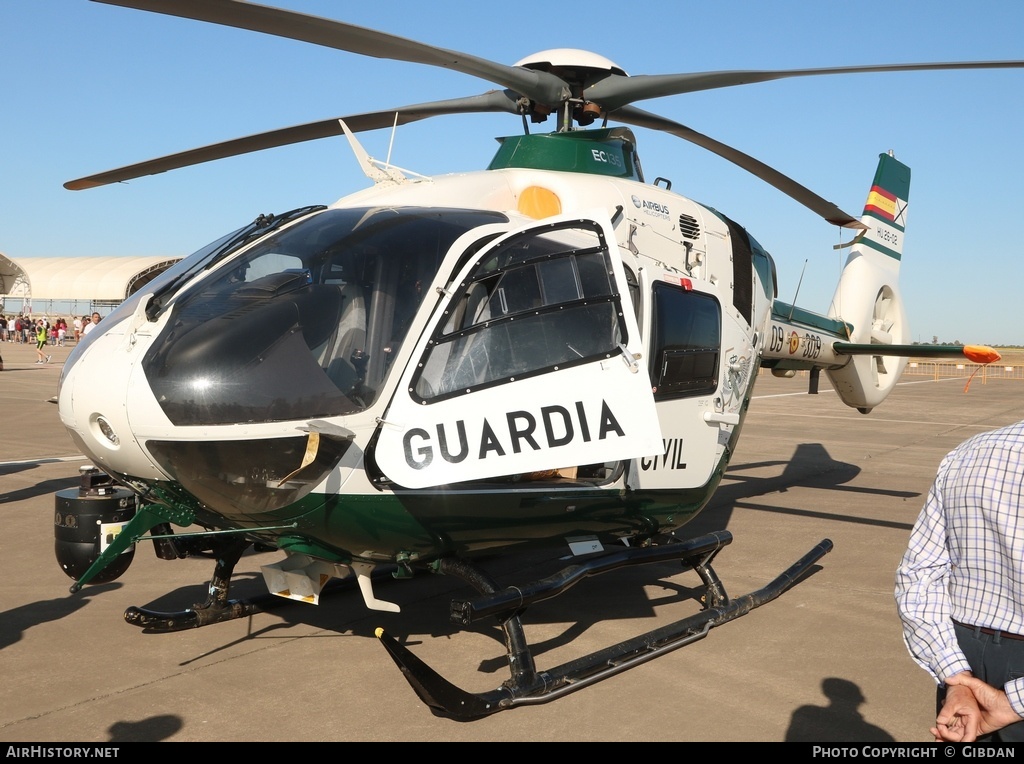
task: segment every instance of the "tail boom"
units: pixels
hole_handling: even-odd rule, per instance
[[[909,198],[910,170],[890,153],[880,155],[875,177],[867,196],[861,220],[864,229],[849,245],[850,251],[827,316],[818,314],[775,300],[761,364],[778,376],[791,376],[795,370],[825,370],[842,402],[866,414],[890,394],[910,357],[963,358],[981,365],[1000,360],[999,352],[987,346],[932,345],[910,345],[910,333],[898,284]]]

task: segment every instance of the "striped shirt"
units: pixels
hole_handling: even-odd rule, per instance
[[[895,595],[906,645],[912,657],[940,683],[954,674],[972,669],[959,648],[952,621],[1024,635],[1024,421],[968,439],[944,458],[911,534],[907,550],[897,570]],[[1024,717],[1024,678],[1008,681],[1003,687],[1014,710]]]

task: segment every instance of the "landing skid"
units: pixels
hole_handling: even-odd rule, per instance
[[[246,540],[230,538],[214,544],[216,563],[214,575],[209,583],[207,600],[188,609],[171,612],[163,612],[131,606],[125,611],[124,618],[128,623],[149,631],[164,632],[181,631],[244,617],[261,612],[265,609],[258,600],[233,600],[228,597],[231,576],[235,566],[251,543]]]
[[[268,593],[262,596],[245,599],[233,599],[229,597],[231,579],[235,567],[252,542],[233,536],[221,536],[208,542],[212,547],[210,551],[216,560],[214,573],[208,585],[207,598],[204,602],[182,610],[168,612],[133,606],[126,609],[124,616],[127,623],[141,628],[148,632],[176,632],[250,616],[284,606],[293,601]],[[325,585],[323,593],[347,585],[348,581],[332,580]],[[388,569],[382,569],[382,575],[387,573]]]
[[[646,547],[630,547],[566,567],[556,574],[525,585],[500,588],[483,570],[464,559],[444,558],[438,562],[437,572],[463,579],[481,593],[477,598],[451,601],[450,619],[463,627],[485,618],[496,617],[504,632],[510,678],[490,693],[469,693],[451,683],[380,628],[375,633],[416,693],[437,715],[467,722],[521,705],[546,703],[705,637],[711,629],[742,616],[776,598],[800,581],[834,545],[826,538],[764,588],[731,600],[710,564],[719,551],[733,541],[729,531],[719,531],[685,541],[673,539]],[[621,568],[677,560],[698,574],[705,588],[702,612],[554,668],[538,673],[520,616],[528,606],[558,596],[585,578]],[[232,571],[250,543],[240,538],[224,537],[215,544],[216,565],[206,602],[181,611],[162,612],[134,606],[125,610],[126,622],[152,632],[180,631],[257,614],[287,601],[272,595],[252,600],[235,600],[228,597]]]
[[[466,722],[520,705],[546,703],[707,636],[710,629],[740,617],[774,599],[796,584],[833,545],[827,538],[761,590],[730,600],[710,564],[719,550],[732,541],[731,533],[720,531],[690,540],[640,548],[633,548],[568,567],[554,575],[523,587],[499,588],[487,575],[464,560],[442,560],[439,571],[460,577],[483,595],[472,600],[452,601],[451,620],[463,625],[488,616],[497,616],[504,631],[511,678],[495,690],[479,694],[469,693],[449,682],[380,628],[375,633],[421,699],[438,715]],[[704,611],[544,672],[537,672],[520,617],[526,606],[558,595],[584,578],[623,567],[677,559],[698,573],[706,588]]]

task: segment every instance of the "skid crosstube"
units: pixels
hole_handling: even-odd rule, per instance
[[[449,682],[382,629],[375,633],[420,698],[438,715],[466,722],[520,705],[548,702],[700,639],[714,627],[727,623],[774,599],[799,582],[834,545],[825,538],[789,568],[760,590],[730,600],[710,564],[717,552],[732,541],[731,533],[720,531],[690,540],[640,548],[630,548],[568,567],[554,575],[528,585],[499,589],[483,572],[464,561],[449,560],[440,571],[464,578],[483,594],[480,598],[452,602],[452,620],[464,624],[490,615],[496,616],[504,629],[511,677],[499,687],[487,693],[469,693]],[[543,672],[536,671],[520,618],[523,609],[530,604],[556,596],[584,578],[622,567],[677,559],[696,571],[707,588],[704,611]]]

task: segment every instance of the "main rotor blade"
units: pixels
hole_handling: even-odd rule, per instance
[[[846,228],[863,229],[864,225],[860,221],[795,181],[756,159],[744,153],[680,124],[634,107],[624,106],[609,114],[610,119],[661,131],[674,135],[710,151],[726,159],[768,183],[810,209],[832,224]]]
[[[504,112],[517,113],[516,95],[507,91],[494,90],[480,95],[457,99],[439,101],[387,110],[324,120],[256,134],[178,153],[138,163],[67,182],[64,187],[70,190],[83,190],[251,152],[343,134],[339,119],[343,119],[353,133],[406,124],[436,116],[465,113]]]
[[[219,24],[301,41],[373,57],[436,66],[471,75],[510,89],[535,101],[550,106],[556,106],[571,93],[569,87],[562,79],[551,73],[509,66],[460,52],[437,47],[400,37],[334,20],[237,0],[93,0],[98,2]]]
[[[586,100],[599,104],[607,113],[639,100],[790,78],[827,75],[911,71],[1024,68],[1024,60],[980,62],[953,62],[877,65],[787,70],[745,70],[657,75],[627,76],[612,74],[588,87],[583,94]]]

